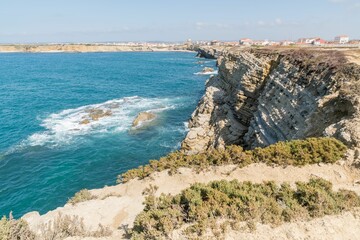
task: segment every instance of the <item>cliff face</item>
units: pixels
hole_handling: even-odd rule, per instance
[[[223,148],[229,144],[238,144],[248,148],[268,145],[276,141],[322,135],[335,136],[350,146],[356,148],[360,148],[360,103],[359,99],[360,85],[360,66],[354,63],[349,63],[344,53],[338,51],[242,49],[228,49],[224,52],[217,51],[218,56],[219,74],[209,79],[206,85],[206,91],[193,114],[189,124],[190,130],[182,145],[183,149],[191,153],[201,152],[213,148]],[[206,183],[217,180],[224,180],[250,181],[256,183],[267,181],[273,181],[278,185],[286,182],[294,186],[296,181],[307,181],[315,176],[332,182],[335,189],[354,190],[356,194],[360,193],[359,169],[340,164],[320,164],[298,167],[269,166],[258,163],[243,167],[236,165],[228,165],[209,168],[199,173],[190,168],[181,168],[170,175],[168,171],[156,172],[143,179],[133,179],[126,183],[89,191],[92,197],[76,204],[68,204],[42,215],[37,212],[31,212],[21,218],[28,222],[31,230],[40,236],[44,236],[50,224],[57,222],[60,227],[60,216],[70,216],[83,221],[85,230],[93,232],[102,226],[111,231],[110,235],[98,239],[128,239],[129,228],[133,227],[136,216],[144,210],[145,195],[153,193],[157,198],[161,194],[176,195],[194,183]],[[346,212],[336,216],[329,216],[316,219],[310,222],[293,222],[274,227],[257,223],[255,231],[231,231],[225,234],[225,239],[264,239],[274,237],[285,239],[298,239],[322,237],[326,239],[346,238],[351,239],[359,236],[359,215],[357,210],[356,214]],[[176,229],[168,239],[181,239],[185,237]],[[84,237],[74,237],[69,239],[84,239]],[[100,237],[101,231],[95,233]],[[347,158],[355,156],[350,154]]]
[[[337,51],[311,50],[300,50],[241,49],[222,52],[218,58],[219,74],[209,79],[206,85],[206,92],[192,116],[189,125],[190,130],[182,144],[183,149],[190,153],[201,152],[211,148],[222,148],[226,145],[233,144],[240,144],[247,148],[269,145],[278,141],[303,138],[315,136],[333,136],[353,147],[360,147],[360,105],[358,93],[360,89],[360,66],[356,64],[347,62],[344,53]]]
[[[98,44],[42,44],[14,44],[12,45],[0,45],[0,52],[28,52],[32,53],[47,52],[112,52],[135,51],[146,51],[150,52],[155,51],[187,51],[188,46],[184,45],[166,44],[168,45],[145,45],[147,44],[138,45],[132,46],[134,45]]]

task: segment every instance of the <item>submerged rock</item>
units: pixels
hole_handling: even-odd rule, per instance
[[[152,113],[148,112],[142,112],[137,115],[137,116],[134,120],[132,124],[133,127],[137,127],[141,125],[141,124],[145,122],[149,122],[155,119],[156,117],[156,115]]]
[[[89,112],[89,117],[94,121],[96,121],[103,117],[107,116],[111,116],[112,114],[113,113],[109,110],[105,111],[101,109],[90,109]]]
[[[85,125],[90,123],[91,122],[87,119],[85,119],[81,121],[80,124]]]
[[[209,67],[205,67],[201,72],[202,73],[211,73],[215,71],[214,69]]]
[[[83,120],[79,123],[84,125],[86,124],[88,124],[92,121],[97,121],[101,118],[109,116],[113,115],[112,114],[111,110],[104,111],[103,109],[98,109],[92,108],[85,111],[89,114],[88,115],[83,117]]]

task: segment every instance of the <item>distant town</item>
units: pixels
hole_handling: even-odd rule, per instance
[[[209,46],[240,47],[303,47],[339,48],[360,48],[360,40],[355,40],[346,35],[339,35],[330,40],[326,40],[320,37],[301,38],[296,41],[286,40],[281,41],[261,40],[255,40],[248,38],[242,38],[238,41],[222,41],[216,40],[194,41],[189,39],[184,42],[157,42],[153,41],[147,42],[114,42],[92,43],[41,43],[19,44],[0,44],[0,53],[13,52],[50,52],[54,53],[59,52],[109,52],[132,51],[187,51],[195,49],[199,46]]]
[[[261,46],[292,46],[290,45],[299,46],[312,46],[335,47],[360,47],[360,40],[351,40],[349,36],[345,35],[340,35],[331,40],[326,40],[320,37],[315,37],[301,38],[296,41],[286,40],[281,41],[259,40],[255,40],[248,38],[243,38],[238,41],[220,41],[216,40],[208,41],[193,41],[190,39],[186,42],[188,43],[200,45],[219,46]]]

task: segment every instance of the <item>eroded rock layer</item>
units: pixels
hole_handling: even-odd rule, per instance
[[[343,53],[339,51],[306,49],[287,50],[281,49],[235,49],[218,53],[219,74],[209,79],[206,85],[206,91],[193,114],[189,124],[190,130],[182,144],[182,148],[189,153],[201,152],[211,148],[222,148],[230,144],[240,144],[247,148],[269,145],[278,141],[303,138],[315,136],[333,136],[353,147],[360,147],[360,107],[359,98],[360,66],[354,63],[348,63]]]

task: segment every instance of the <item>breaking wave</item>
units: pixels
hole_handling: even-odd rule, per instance
[[[214,75],[218,74],[218,73],[217,69],[216,71],[206,72],[199,72],[193,74],[197,75]]]
[[[71,143],[75,137],[97,133],[118,132],[123,132],[128,130],[131,128],[132,122],[138,113],[144,111],[150,111],[158,114],[162,112],[176,107],[176,103],[170,99],[166,98],[144,98],[136,96],[111,100],[103,103],[83,106],[78,108],[64,110],[58,113],[52,114],[42,121],[41,126],[45,129],[43,131],[35,133],[22,142],[21,145],[32,146],[41,146],[45,145],[51,147],[59,145]]]

